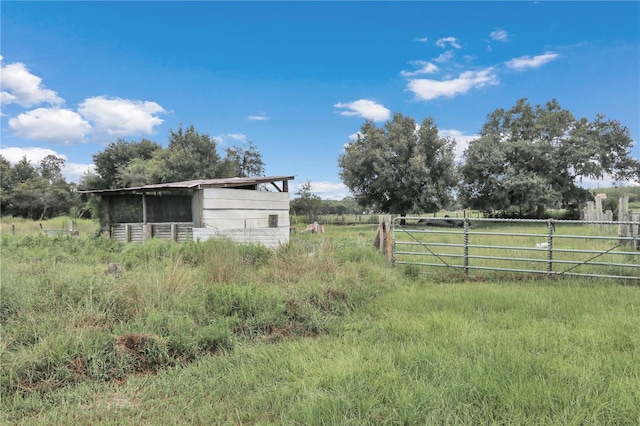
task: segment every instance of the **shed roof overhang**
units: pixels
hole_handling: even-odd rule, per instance
[[[193,191],[198,189],[211,188],[234,188],[251,189],[256,190],[258,185],[268,183],[272,184],[279,192],[288,192],[288,181],[294,180],[295,176],[270,176],[268,177],[240,177],[220,179],[205,179],[177,182],[146,185],[136,187],[79,191],[80,193],[102,195],[112,195],[141,194],[165,192],[183,192],[186,190]],[[277,182],[281,182],[281,187],[277,186]]]

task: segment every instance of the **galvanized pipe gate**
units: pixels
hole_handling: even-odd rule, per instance
[[[549,276],[577,276],[622,279],[640,282],[640,221],[585,221],[465,218],[457,219],[446,217],[397,217],[392,220],[392,230],[391,259],[394,266],[403,264],[425,267],[446,267],[469,275],[470,270],[483,271],[501,271],[505,273],[545,274]]]

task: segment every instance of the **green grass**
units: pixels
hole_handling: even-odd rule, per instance
[[[637,288],[612,281],[501,279],[476,283],[460,278],[446,282],[401,268],[390,268],[372,246],[376,225],[327,227],[325,235],[305,234],[293,236],[291,244],[273,252],[257,246],[235,246],[223,240],[179,245],[161,241],[127,245],[86,237],[2,236],[0,303],[1,423],[6,424],[359,424],[640,424],[640,295]],[[118,274],[107,267],[114,261],[124,266]]]
[[[17,236],[23,236],[30,235],[35,236],[42,232],[40,227],[41,223],[46,230],[68,230],[74,222],[80,236],[88,236],[93,235],[99,231],[99,225],[95,221],[84,219],[75,219],[65,216],[61,216],[52,219],[41,221],[36,221],[22,218],[4,217],[0,218],[0,234],[7,235],[13,234]]]

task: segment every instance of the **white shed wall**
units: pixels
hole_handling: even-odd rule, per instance
[[[203,240],[213,237],[222,237],[229,238],[239,243],[253,243],[260,244],[270,247],[276,247],[289,241],[289,192],[271,192],[224,188],[207,188],[202,191],[202,227],[194,227],[193,238]],[[269,215],[278,215],[277,227],[269,227]]]

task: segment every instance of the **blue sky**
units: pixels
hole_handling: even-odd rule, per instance
[[[640,2],[130,2],[25,2],[1,1],[2,110],[0,154],[15,162],[25,155],[35,163],[48,153],[66,158],[66,177],[75,182],[92,163],[92,156],[119,138],[135,142],[145,137],[166,146],[170,129],[191,125],[217,139],[219,150],[252,142],[261,151],[268,175],[295,175],[294,187],[309,180],[315,193],[324,198],[341,198],[349,193],[340,180],[337,158],[367,118],[381,125],[398,111],[419,121],[432,116],[442,135],[456,138],[459,153],[481,128],[488,114],[498,108],[508,108],[524,97],[534,106],[555,98],[578,118],[594,119],[599,112],[627,126],[634,141],[640,141]],[[640,146],[635,145],[631,156],[640,159]]]

